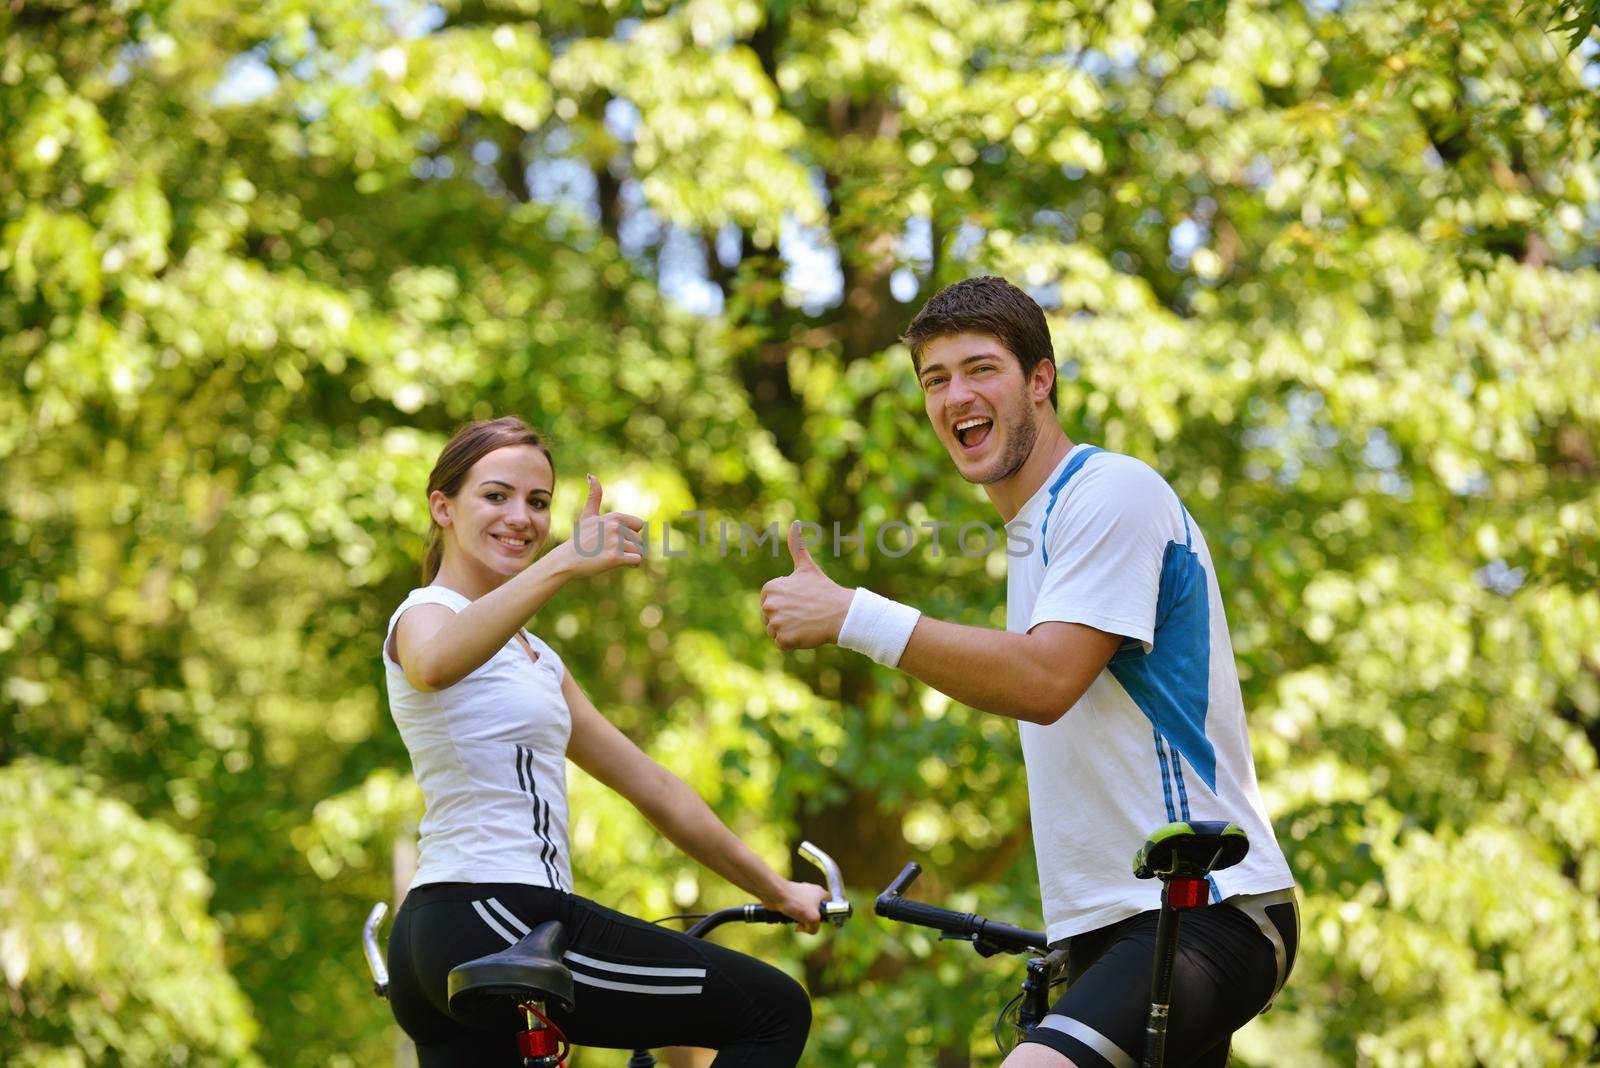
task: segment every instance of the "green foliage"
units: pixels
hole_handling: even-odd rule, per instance
[[[207,909],[211,888],[192,842],[167,827],[142,819],[125,804],[101,795],[71,770],[26,759],[0,769],[0,970],[4,975],[10,1010],[0,1017],[0,1046],[9,1064],[25,1068],[110,1063],[137,1065],[257,1063],[249,1053],[257,1028],[248,1003],[222,961],[221,932]]]
[[[28,1064],[215,1062],[371,1065],[392,1056],[386,1009],[366,992],[355,932],[420,804],[380,696],[377,636],[417,573],[427,466],[459,420],[516,411],[553,437],[561,537],[591,469],[616,503],[649,517],[657,551],[647,568],[567,592],[535,621],[604,710],[777,864],[803,836],[835,853],[863,902],[915,854],[927,897],[1025,922],[1039,913],[1014,729],[837,650],[782,656],[760,630],[755,591],[787,563],[738,535],[798,515],[867,539],[823,566],[949,619],[1000,626],[1005,556],[956,553],[961,524],[993,518],[929,434],[898,331],[936,287],[977,271],[1005,272],[1050,309],[1068,434],[1143,457],[1167,474],[1208,535],[1225,590],[1267,802],[1305,894],[1304,958],[1279,1004],[1238,1039],[1246,1064],[1561,1065],[1592,1059],[1600,1023],[1600,460],[1600,182],[1593,3],[1430,0],[1358,3],[684,0],[216,3],[212,0],[23,1],[0,7],[0,937],[11,1015],[0,1018],[0,1052]],[[766,930],[726,935],[804,977],[817,999],[816,1064],[952,1066],[985,1059],[992,1014],[1020,971],[865,917],[819,941]],[[671,849],[615,796],[576,772],[571,785],[580,889],[650,917],[739,899]],[[888,556],[874,540],[888,522],[943,522],[942,552]]]

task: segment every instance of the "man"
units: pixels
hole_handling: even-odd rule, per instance
[[[1212,560],[1197,526],[1165,481],[1141,461],[1070,441],[1056,419],[1054,358],[1043,312],[1031,298],[999,277],[959,281],[932,297],[906,331],[929,420],[962,477],[983,487],[1008,528],[1007,630],[999,631],[936,620],[865,590],[838,587],[811,559],[794,525],[789,539],[796,570],[764,587],[761,605],[769,634],[786,650],[833,643],[865,653],[972,707],[1019,720],[1045,916],[1052,945],[1070,941],[1070,986],[1046,1018],[1005,1061],[1005,1068],[1133,1068],[1143,1051],[1160,884],[1132,877],[1131,858],[1150,830],[1172,820],[1234,820],[1248,833],[1251,848],[1243,863],[1212,876],[1211,907],[1189,912],[1183,922],[1166,1049],[1168,1064],[1224,1065],[1232,1032],[1260,1012],[1281,987],[1294,957],[1298,928],[1292,878],[1265,813],[1254,773],[1238,680]]]

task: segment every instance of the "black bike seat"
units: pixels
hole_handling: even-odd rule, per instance
[[[570,1012],[574,1005],[573,978],[561,959],[567,944],[567,935],[560,921],[548,921],[534,927],[525,937],[503,951],[462,963],[450,971],[446,979],[449,1013],[470,1027],[487,1030],[519,1030],[526,1024],[517,1007],[527,1001],[555,1001]]]
[[[1247,856],[1249,844],[1246,834],[1237,824],[1225,821],[1180,821],[1166,824],[1154,831],[1135,855],[1133,868],[1136,878],[1203,878],[1206,874],[1233,866]]]

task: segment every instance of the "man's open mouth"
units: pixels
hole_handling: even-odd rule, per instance
[[[986,440],[992,430],[993,420],[987,417],[971,417],[957,422],[954,427],[954,433],[962,448],[970,450],[978,447]]]

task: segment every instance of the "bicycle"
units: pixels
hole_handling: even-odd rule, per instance
[[[1248,837],[1235,823],[1224,821],[1177,821],[1158,827],[1134,854],[1133,873],[1139,879],[1158,878],[1162,883],[1143,1068],[1160,1068],[1163,1062],[1181,912],[1206,906],[1209,874],[1238,864],[1248,853]],[[1002,1057],[1049,1013],[1052,989],[1066,980],[1068,955],[1066,947],[1051,949],[1044,933],[904,898],[903,893],[921,873],[921,866],[913,861],[908,864],[875,901],[875,913],[888,919],[939,930],[943,939],[970,941],[984,958],[1000,953],[1016,954],[1036,950],[1044,955],[1030,958],[1021,991],[1003,1005],[994,1022],[994,1038]],[[1009,1022],[1015,1034],[1009,1046],[1002,1038],[1002,1026]]]
[[[539,924],[508,949],[456,965],[447,976],[447,1003],[452,1016],[477,1029],[515,1031],[524,1068],[560,1068],[571,1051],[571,1044],[547,1013],[547,1005],[553,1002],[570,1012],[575,1006],[572,973],[562,961],[568,936],[561,922],[552,920]],[[684,933],[698,939],[728,922],[792,924],[793,918],[755,903],[725,908],[712,913],[672,916],[657,920],[693,919],[697,921]],[[830,895],[820,908],[823,921],[840,927],[854,909],[845,894],[840,869],[830,856],[808,841],[801,844],[797,853],[824,873]],[[376,995],[387,1000],[389,976],[377,935],[389,906],[375,902],[363,926],[362,943]],[[652,1068],[658,1061],[648,1049],[637,1049],[626,1068]]]

